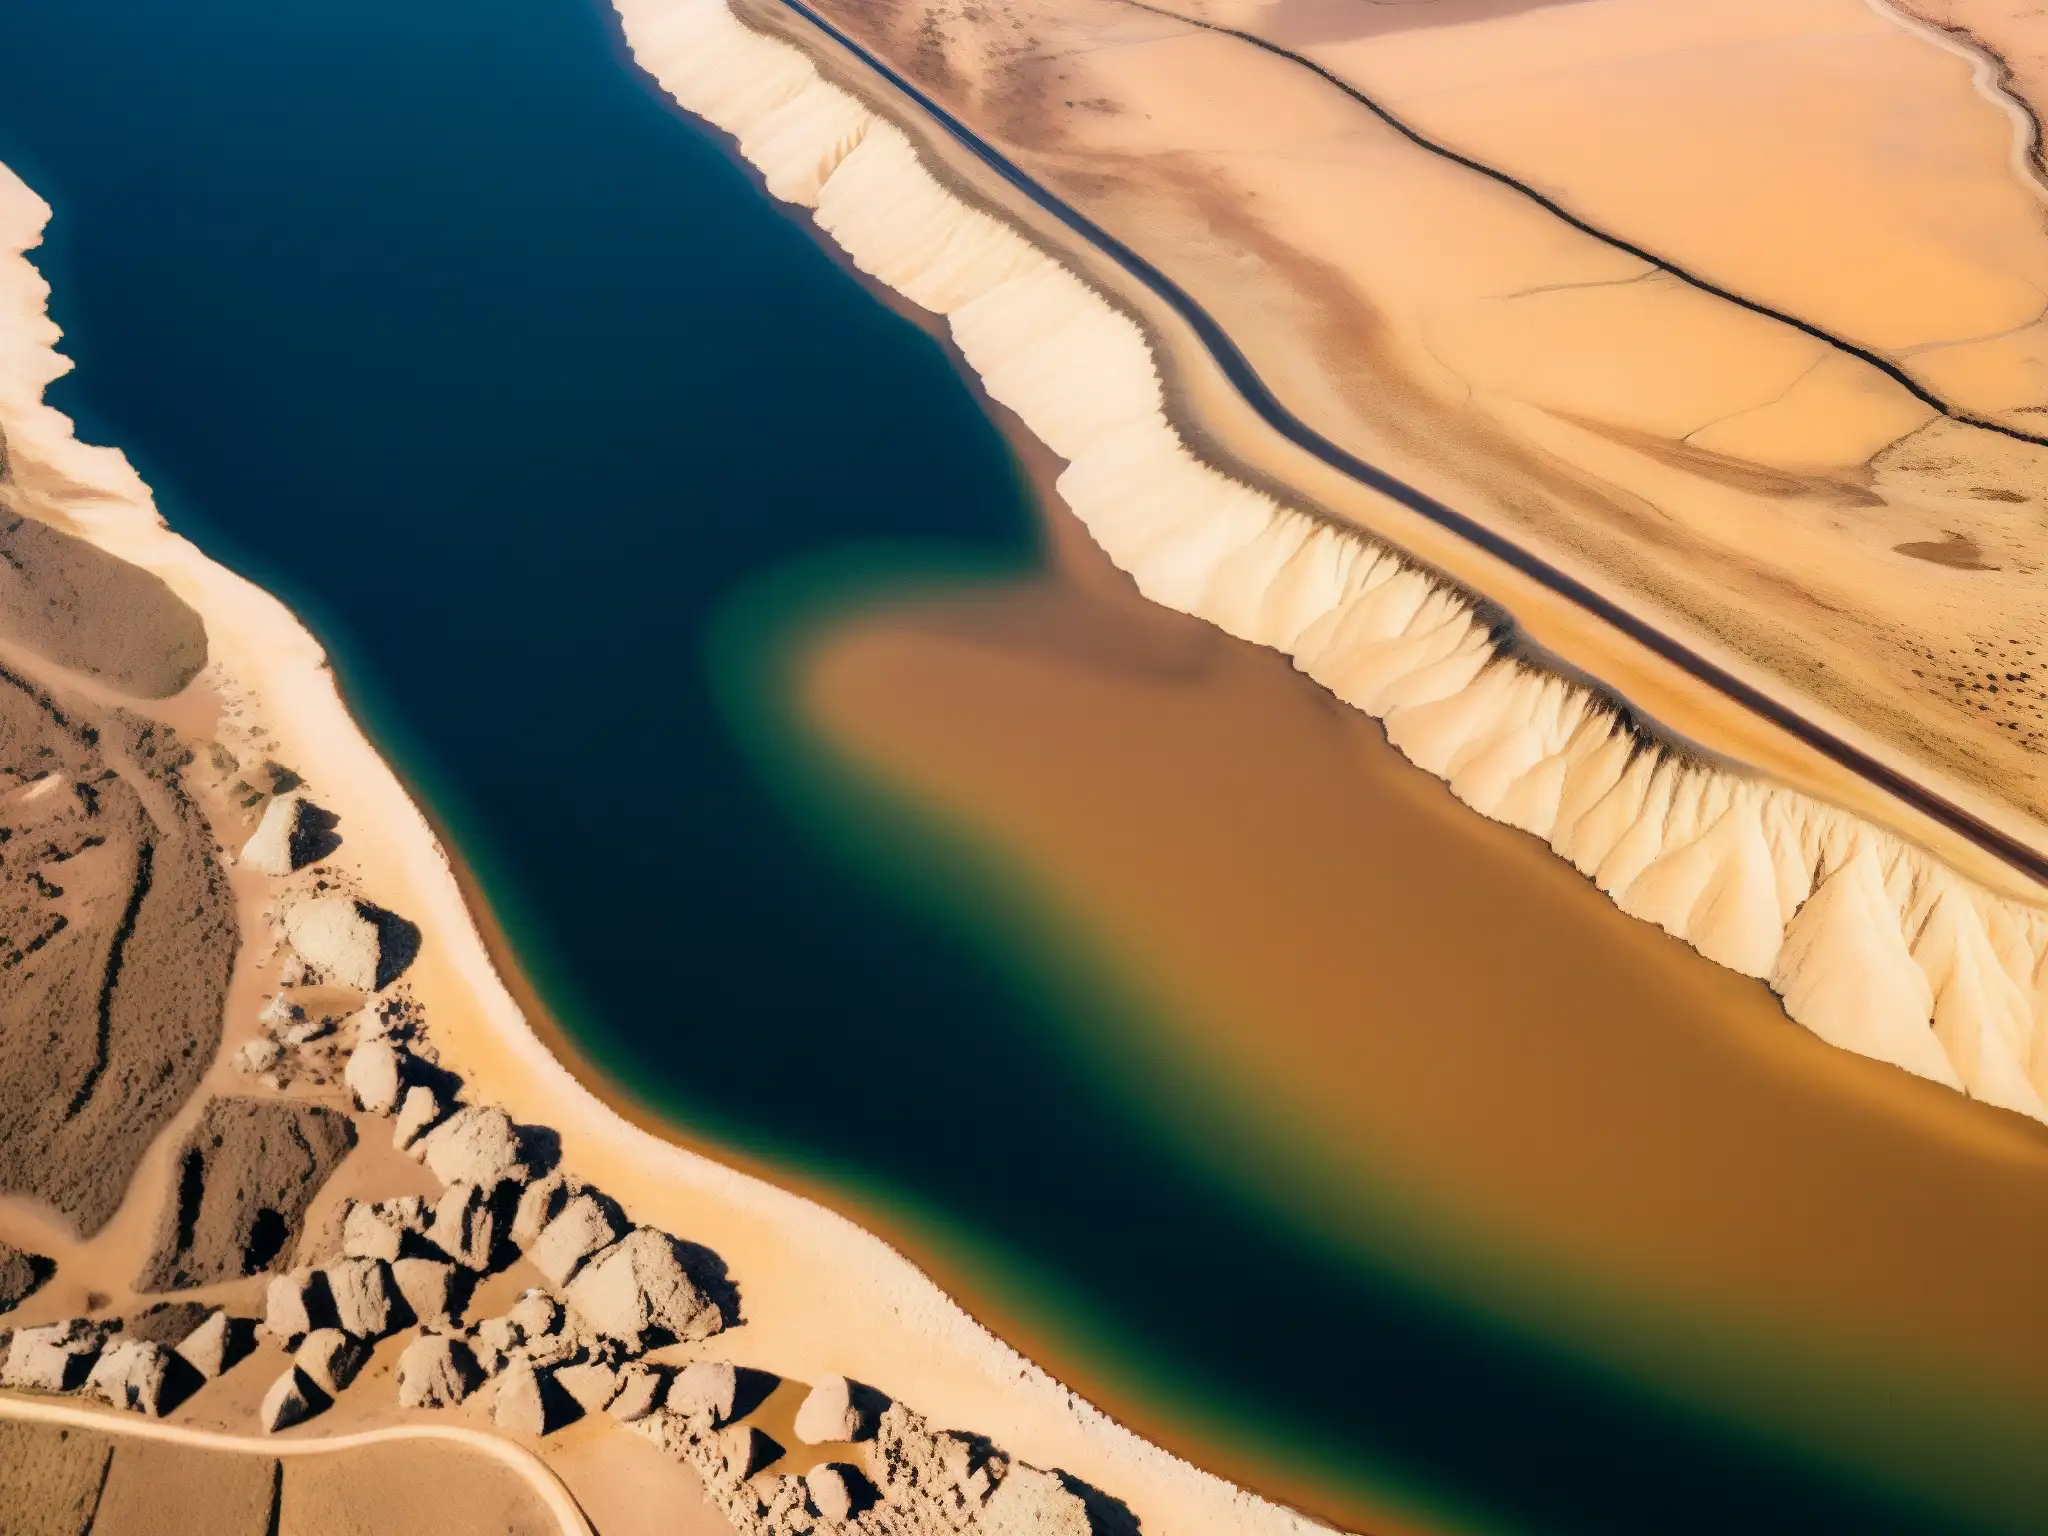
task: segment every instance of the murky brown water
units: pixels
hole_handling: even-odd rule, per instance
[[[1041,580],[870,609],[821,635],[805,681],[811,718],[845,751],[1022,869],[1036,889],[1157,997],[1174,1048],[1194,1052],[1239,1097],[1366,1184],[1392,1189],[1502,1263],[1478,1288],[1512,1311],[1516,1274],[1584,1282],[1578,1327],[1594,1293],[1655,1318],[1624,1351],[1681,1354],[1708,1335],[1766,1353],[1779,1341],[1846,1366],[2043,1409],[2048,1317],[2038,1298],[2048,1255],[2048,1135],[2028,1123],[1824,1046],[1786,1019],[1772,995],[1623,914],[1537,841],[1481,820],[1387,746],[1375,722],[1338,704],[1278,658],[1139,600],[1062,513],[1055,572]],[[1932,1399],[1884,1407],[1882,1436],[1937,1412]],[[1324,1201],[1323,1225],[1341,1230],[1354,1216],[1341,1192]],[[1682,1369],[1699,1385],[1718,1369],[1696,1360]]]

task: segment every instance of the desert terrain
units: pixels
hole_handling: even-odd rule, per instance
[[[1048,475],[1144,595],[1286,653],[1329,693],[1150,609],[1092,552],[1044,591],[859,626],[827,648],[810,702],[845,751],[1038,861],[1035,873],[1178,988],[1225,1070],[1250,1070],[1328,1146],[1406,1157],[1449,1134],[1439,1189],[1627,1271],[1981,1370],[2024,1399],[2042,1348],[2030,1302],[2040,1144],[2047,1080],[2048,915],[2029,876],[1968,861],[1903,807],[1657,675],[1637,698],[1626,645],[1485,586],[1483,560],[1395,546],[1400,510],[1289,484],[1143,310],[1077,280],[1056,241],[932,147],[904,102],[788,17],[700,0],[622,4],[635,56],[881,280],[948,320],[962,354],[1065,468]],[[501,981],[432,832],[344,713],[319,649],[281,607],[170,534],[120,455],[78,445],[40,393],[61,368],[30,251],[48,211],[0,171],[0,876],[11,921],[0,955],[0,1387],[196,1431],[322,1439],[451,1422],[522,1449],[464,1461],[395,1440],[315,1458],[215,1449],[235,1525],[350,1530],[362,1485],[439,1479],[513,1530],[561,1528],[533,1501],[558,1482],[598,1527],[945,1533],[1300,1530],[1311,1523],[1138,1440],[987,1334],[887,1246],[816,1207],[633,1129],[547,1054]],[[821,14],[1192,294],[1315,430],[1512,537],[2020,843],[2048,847],[2048,636],[2038,616],[2048,283],[2032,31],[2010,5],[1519,3],[1386,6],[820,0]],[[1414,920],[1486,908],[1576,1036],[1582,1074],[1491,1104],[1441,1078],[1442,1057],[1348,1027],[1344,858],[1383,857],[1388,804],[1413,828],[1466,813],[1395,758],[1389,742],[1495,821],[1466,870],[1429,870],[1429,837],[1403,846]],[[8,1420],[12,1472],[47,1489],[55,1529],[121,1529],[122,1510],[189,1485],[195,1464],[105,1430]],[[1194,823],[1234,795],[1330,810],[1320,865],[1299,822],[1244,814],[1165,860],[1114,856],[1132,786],[1105,779],[1079,818],[1033,749],[1060,732],[1179,781],[1151,810]],[[1585,1164],[1659,1102],[1661,1177],[1702,1194],[1684,1216],[1584,1194]],[[1219,866],[1240,894],[1273,886],[1261,960],[1212,942],[1207,971],[1181,966],[1191,931],[1245,933],[1236,907],[1169,904]],[[1450,1012],[1469,1049],[1512,1058],[1532,1016],[1476,993]],[[1203,730],[1210,712],[1284,745],[1274,783]],[[1730,1122],[1772,1127],[1729,1187],[1712,1187],[1713,1138]],[[1843,1060],[1785,1028],[1775,993],[1814,1036],[1939,1084]],[[1575,1103],[1587,1140],[1526,1143]],[[1247,1052],[1244,1016],[1272,1006],[1284,1029]],[[1740,1197],[1792,1168],[1765,1220]],[[1876,1168],[1895,1174],[1882,1200],[1848,1194]],[[1367,969],[1415,954],[1355,949]]]
[[[2014,172],[2021,127],[1976,87],[1972,65],[1860,0],[1724,6],[1636,4],[1173,7],[1111,3],[1033,7],[821,7],[1029,171],[1163,268],[1208,307],[1276,391],[1321,431],[1463,510],[1481,512],[1750,665],[1781,690],[1967,789],[2033,816],[2043,738],[2028,653],[2044,647],[2028,602],[2041,446],[2027,420],[2043,386],[2026,360],[2041,306],[2040,187]],[[1912,154],[1884,122],[1902,98],[1911,102]]]

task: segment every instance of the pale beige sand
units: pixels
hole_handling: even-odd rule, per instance
[[[2048,644],[2030,597],[2033,513],[2044,490],[2040,450],[1946,423],[1884,454],[1933,415],[1891,380],[1795,331],[1658,274],[1504,188],[1418,149],[1298,65],[1116,0],[1045,0],[995,13],[942,0],[898,9],[843,2],[822,7],[1037,175],[1168,271],[1219,319],[1293,409],[1330,437],[1539,548],[1839,730],[2037,840],[2044,721],[2036,689],[1984,690],[1985,674]],[[1879,306],[1971,259],[1997,292],[2026,292],[2044,247],[2025,210],[2034,194],[2013,174],[2010,121],[1976,90],[1967,64],[1851,0],[1771,5],[1590,5],[1292,9],[1221,5],[1204,14],[1284,35],[1295,19],[1333,66],[1425,56],[1486,89],[1426,91],[1430,111],[1453,97],[1480,114],[1556,78],[1617,114],[1642,95],[1630,82],[1675,69],[1718,114],[1658,117],[1669,136],[1740,113],[1757,60],[1778,59],[1775,127],[1805,129],[1729,210],[1694,218],[1751,251],[1815,176],[1871,203],[1850,289]],[[1540,618],[1478,563],[1289,469],[1282,477],[1475,579],[1544,633]],[[1870,128],[1887,111],[1936,144],[1957,174],[1894,175],[1898,138]],[[1961,295],[1907,303],[1933,307],[1901,350],[1977,325]],[[1896,547],[1944,543],[1953,532],[1975,539],[1992,571],[1930,563]],[[1602,151],[1617,127],[1571,140],[1581,160],[1619,178],[1637,161]],[[1605,677],[1606,643],[1565,630],[1565,653]],[[1258,465],[1271,464],[1223,411],[1204,418]],[[1930,198],[1958,236],[1921,237]],[[1787,255],[1812,286],[1826,283],[1827,260]],[[1795,68],[1799,58],[1859,58],[1882,66]],[[1684,211],[1688,182],[1676,177],[1657,205]],[[1331,44],[1332,15],[1371,35]],[[1711,157],[1718,137],[1701,130],[1686,165]],[[1542,185],[1577,187],[1545,160]],[[1517,142],[1546,142],[1539,123]]]

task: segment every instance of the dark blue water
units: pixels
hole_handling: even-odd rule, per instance
[[[1008,452],[937,345],[872,299],[623,61],[608,13],[583,0],[0,0],[0,153],[58,209],[45,267],[79,372],[54,393],[89,438],[126,447],[181,530],[286,598],[333,649],[351,700],[474,866],[550,1008],[621,1083],[684,1127],[883,1204],[1043,1300],[1062,1347],[1085,1348],[1147,1419],[1242,1436],[1276,1491],[1342,1516],[1391,1486],[1457,1525],[1586,1533],[1963,1529],[1957,1517],[1877,1503],[1788,1455],[1710,1430],[1479,1324],[1210,1180],[1065,1043],[1104,1002],[1036,979],[957,903],[949,921],[800,829],[783,794],[801,766],[776,763],[774,616],[913,573],[1014,570],[1036,559],[1032,511]],[[947,859],[905,822],[887,830],[898,868]]]

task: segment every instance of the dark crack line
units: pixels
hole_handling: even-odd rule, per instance
[[[70,1103],[65,1116],[66,1121],[74,1119],[82,1112],[96,1091],[110,1060],[111,1008],[123,965],[126,946],[134,931],[141,907],[150,890],[153,876],[154,844],[145,840],[138,850],[136,878],[120,923],[113,937],[98,1000],[94,1060]]]
[[[1419,148],[1511,190],[1582,233],[1645,262],[1689,286],[1755,314],[1793,328],[1880,371],[1929,408],[1950,419],[2037,446],[2048,447],[2048,436],[2032,434],[1950,404],[1897,364],[1877,352],[1829,332],[1818,325],[1729,289],[1621,236],[1599,228],[1539,190],[1509,174],[1428,137],[1393,112],[1321,64],[1252,33],[1197,19],[1141,0],[1121,0],[1133,8],[1195,28],[1231,37],[1310,71],[1372,113],[1379,120]]]
[[[87,1516],[80,1536],[93,1536],[103,1501],[106,1487],[109,1480],[116,1447],[110,1445],[102,1465],[98,1483],[94,1493],[92,1506]]]
[[[1247,406],[1282,438],[1347,477],[1434,523],[1575,606],[1914,810],[2036,880],[2048,882],[2048,856],[1800,714],[1796,709],[1709,659],[1613,599],[1471,515],[1462,513],[1326,438],[1286,407],[1219,322],[1161,269],[1017,166],[924,90],[801,0],[777,0],[781,8],[800,18],[911,104],[997,177],[1140,283],[1185,323]],[[1586,684],[1633,727],[1641,720],[1634,708],[1595,679]],[[1334,514],[1306,514],[1354,536],[1371,536],[1367,530]],[[1462,590],[1461,584],[1439,572],[1439,579]]]

